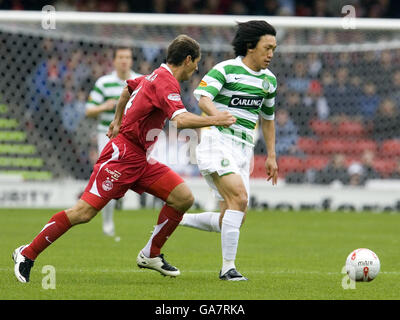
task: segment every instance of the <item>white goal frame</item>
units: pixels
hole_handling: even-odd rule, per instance
[[[276,27],[281,28],[304,29],[346,29],[346,26],[360,30],[400,30],[400,19],[355,18],[343,17],[328,18],[322,17],[304,17],[282,16],[230,15],[211,15],[189,14],[165,14],[131,13],[76,12],[56,11],[53,13],[57,22],[61,23],[84,24],[105,24],[128,25],[142,25],[205,26],[211,26],[228,27],[233,26],[238,22],[242,22],[250,20],[266,20]],[[4,10],[0,12],[0,22],[40,22],[45,18],[48,13],[47,11],[26,11]],[[348,25],[348,19],[353,19],[352,25]]]

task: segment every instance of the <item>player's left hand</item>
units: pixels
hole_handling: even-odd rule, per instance
[[[277,184],[278,176],[278,166],[275,158],[267,158],[265,165],[267,176],[267,181],[271,181],[272,179],[272,185],[276,185]]]
[[[106,134],[109,139],[115,138],[118,135],[120,127],[121,126],[117,125],[113,120],[110,124],[107,134]]]

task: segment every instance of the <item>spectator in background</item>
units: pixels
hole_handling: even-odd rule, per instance
[[[375,84],[371,82],[368,82],[363,85],[363,89],[359,104],[360,108],[360,114],[363,119],[368,121],[373,119],[375,115],[377,109],[378,109],[380,101],[380,97],[377,93],[377,89]]]
[[[389,86],[389,96],[395,101],[400,101],[400,69],[396,71],[395,71],[392,76],[392,80]]]
[[[348,52],[340,52],[339,54],[338,52],[338,57],[336,61],[335,62],[335,66],[338,68],[351,68],[351,62],[352,64],[350,53]]]
[[[276,112],[275,127],[277,144],[276,145],[276,151],[277,157],[287,155],[301,155],[301,151],[297,147],[298,133],[298,129],[290,118],[289,113],[286,109],[278,109]]]
[[[327,98],[328,102],[328,106],[329,105],[330,96],[334,86],[334,78],[331,72],[327,70],[323,70],[321,76],[321,81],[322,87],[325,93],[325,96],[328,97],[329,97],[329,99]]]
[[[288,91],[285,96],[284,107],[289,111],[289,116],[292,120],[294,124],[298,129],[299,136],[311,136],[312,132],[309,124],[311,119],[314,118],[315,114],[312,106],[304,104],[302,102],[300,93],[291,91]]]
[[[364,186],[368,180],[377,179],[381,178],[380,174],[375,170],[373,166],[375,158],[375,153],[370,150],[365,150],[362,155],[360,162],[354,162],[349,166],[348,171],[350,177],[349,184],[352,185],[357,185]]]
[[[64,127],[70,134],[74,134],[79,126],[80,122],[85,116],[86,97],[87,97],[86,91],[83,89],[77,92],[76,99],[74,99],[70,102],[65,104],[61,112],[62,122]]]
[[[259,1],[259,7],[257,11],[258,16],[259,15],[270,16],[274,16],[279,15],[280,9],[280,4],[278,0],[263,0]]]
[[[334,85],[331,86],[329,94],[327,98],[331,117],[339,122],[348,120],[355,117],[359,114],[359,99],[357,99],[359,93],[357,89],[350,83],[349,78],[349,72],[347,68],[340,67],[336,73],[336,77],[334,81]]]
[[[315,179],[315,183],[320,184],[330,184],[336,180],[340,182],[341,184],[346,185],[349,183],[349,177],[346,165],[345,164],[345,156],[342,154],[334,154],[329,164],[324,168],[316,173]]]
[[[374,67],[374,81],[378,86],[378,94],[382,96],[383,95],[387,96],[391,94],[390,88],[393,77],[395,70],[393,66],[395,62],[393,58],[392,51],[390,50],[381,51],[380,57],[378,63]]]
[[[87,62],[87,57],[82,49],[78,48],[73,50],[68,56],[68,59],[66,65],[66,78],[72,81],[72,85],[71,89],[76,92],[79,89],[88,87],[92,83],[87,83],[89,78],[91,77],[91,70]]]
[[[54,145],[58,145],[64,138],[60,112],[64,103],[64,82],[67,69],[61,58],[55,50],[55,45],[51,40],[45,39],[42,44],[44,59],[38,63],[38,67],[33,71],[32,75],[27,76],[27,112],[26,116],[33,125],[47,141]]]
[[[315,79],[319,78],[321,70],[322,70],[323,66],[322,62],[318,54],[314,52],[307,54],[307,63],[309,67],[308,66],[308,71],[311,77],[311,78]]]
[[[371,18],[379,18],[386,17],[389,15],[389,11],[390,1],[385,0],[382,0],[378,1],[366,1],[367,8],[366,13],[366,17]]]
[[[229,8],[227,11],[228,14],[237,15],[245,15],[249,14],[248,8],[245,3],[242,2],[244,1],[237,0],[233,0],[229,7]]]
[[[393,100],[388,98],[383,100],[379,107],[377,114],[373,120],[373,138],[378,141],[382,141],[387,139],[391,139],[400,137],[400,116],[398,108]]]
[[[349,183],[350,186],[360,186],[365,184],[365,181],[363,181],[362,177],[364,173],[364,172],[363,168],[361,164],[357,162],[354,162],[348,167]]]
[[[313,4],[311,15],[315,17],[332,17],[332,16],[327,5],[327,1],[323,0],[315,0]]]
[[[309,86],[310,79],[308,75],[307,74],[307,66],[305,62],[300,60],[299,60],[294,63],[294,73],[289,75],[289,77],[286,82],[289,89],[300,93],[307,91],[307,90]]]
[[[200,10],[199,14],[224,14],[228,8],[224,6],[226,1],[218,0],[203,0],[201,1],[200,1],[198,6]]]
[[[307,94],[303,102],[305,106],[309,107],[313,111],[309,113],[311,117],[316,117],[320,120],[324,120],[328,119],[329,113],[329,108],[327,100],[324,95],[324,91],[322,86],[318,80],[311,81],[308,89]]]
[[[368,180],[375,179],[380,179],[381,177],[379,173],[375,170],[374,165],[375,158],[375,154],[373,151],[369,150],[365,150],[362,154],[361,159],[361,163],[363,167],[364,171],[363,179],[366,181]]]

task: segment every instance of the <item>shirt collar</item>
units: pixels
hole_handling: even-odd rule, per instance
[[[163,63],[162,62],[161,67],[162,67],[169,71],[172,75],[173,74],[171,69],[169,68],[167,64]]]

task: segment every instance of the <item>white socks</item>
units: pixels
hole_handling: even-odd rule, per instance
[[[221,234],[221,243],[223,260],[223,264],[221,272],[222,275],[230,269],[235,268],[235,264],[234,263],[238,246],[239,237],[240,233],[240,229],[244,215],[244,212],[233,210],[226,210],[222,221]]]
[[[116,200],[112,199],[114,200],[109,201],[106,206],[102,209],[102,210],[103,232],[108,235],[110,236],[114,236],[115,232],[114,222],[113,219],[113,215],[116,204]]]
[[[213,232],[222,232],[219,225],[219,221],[220,213],[218,212],[204,212],[197,214],[187,214],[187,213],[183,215],[183,219],[181,220],[180,225],[195,228],[201,230]]]
[[[221,232],[221,243],[223,260],[223,264],[221,274],[225,273],[229,270],[235,267],[234,261],[235,261],[239,238],[240,233],[240,229],[244,215],[244,212],[227,209],[225,212],[222,222],[222,227],[219,226],[219,222],[220,212],[207,212],[196,214],[184,214],[180,225],[195,228],[200,230],[217,232]]]

